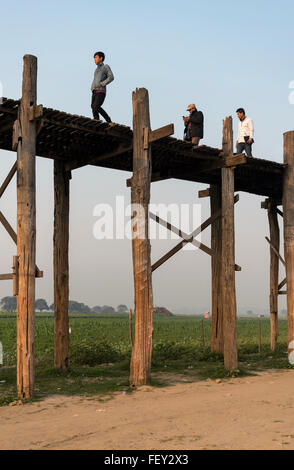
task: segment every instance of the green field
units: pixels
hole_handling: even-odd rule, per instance
[[[53,314],[37,313],[35,346],[36,362],[36,398],[41,398],[49,394],[83,394],[89,396],[110,394],[115,391],[129,391],[128,384],[129,365],[131,353],[129,334],[129,320],[127,314],[101,315],[97,314],[85,315],[70,315],[70,368],[66,373],[55,370],[53,366],[53,348],[54,344],[53,331],[54,325]],[[167,384],[166,377],[171,374],[196,380],[223,378],[229,375],[224,369],[222,357],[210,353],[209,342],[211,330],[211,320],[204,320],[205,344],[203,344],[201,317],[188,316],[154,317],[154,343],[152,365],[153,376],[151,383],[158,386]],[[277,351],[273,354],[270,350],[270,319],[262,319],[262,348],[259,354],[259,319],[239,318],[238,325],[239,369],[230,375],[252,374],[259,370],[274,368],[290,368],[287,357],[287,320],[279,320],[279,337]],[[3,366],[0,366],[0,405],[16,399],[16,315],[4,313],[0,315],[0,340],[3,346]]]

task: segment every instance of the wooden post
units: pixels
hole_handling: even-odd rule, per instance
[[[270,312],[271,334],[271,350],[274,352],[276,349],[277,340],[278,336],[278,302],[279,268],[279,259],[275,252],[270,248]],[[280,241],[279,226],[277,214],[277,206],[275,201],[269,199],[268,206],[268,215],[270,234],[270,240],[275,249],[279,254]]]
[[[221,169],[222,187],[222,275],[221,279],[222,293],[223,334],[224,340],[224,365],[227,370],[236,369],[238,365],[237,338],[236,325],[236,303],[235,280],[235,262],[234,217],[234,167]],[[232,117],[227,117],[223,123],[223,151],[225,157],[233,153],[233,140]]]
[[[294,350],[294,271],[294,190],[294,131],[284,133],[284,162],[287,166],[284,171],[283,192],[283,196],[284,246],[286,268],[287,288],[287,303],[288,325],[288,355]]]
[[[130,338],[130,342],[133,349],[134,342],[133,339],[133,333],[132,322],[133,324],[132,319],[132,310],[130,307],[129,312],[129,328]]]
[[[144,87],[133,92],[133,172],[131,192],[131,201],[136,213],[133,229],[132,247],[134,280],[135,312],[135,332],[134,345],[132,351],[130,374],[130,384],[133,386],[146,384],[150,376],[151,369],[153,314],[152,275],[150,253],[151,249],[148,231],[148,209],[150,198],[151,164],[151,153],[148,142],[148,138],[150,130],[149,103],[148,92]]]
[[[202,344],[204,350],[205,347],[205,335],[204,324],[204,320],[202,317]]]
[[[260,318],[259,320],[259,354],[261,354],[262,336],[262,326]]]
[[[221,307],[221,277],[222,273],[221,254],[222,238],[221,234],[222,228],[222,219],[220,217],[211,223],[211,249],[213,253],[211,257],[211,302],[212,320],[211,343],[211,352],[223,354],[223,321]],[[210,185],[209,195],[210,193],[211,218],[216,213],[221,210],[221,188],[219,184]]]
[[[53,246],[54,268],[54,363],[55,367],[65,370],[68,368],[69,350],[69,322],[68,313],[69,291],[69,265],[68,256],[69,234],[69,186],[70,172],[65,170],[63,161],[54,160],[54,227]]]
[[[24,60],[22,90],[22,96],[18,112],[18,119],[21,131],[21,138],[18,142],[17,149],[17,253],[19,265],[18,269],[19,283],[17,302],[17,385],[19,398],[29,398],[33,396],[35,371],[34,354],[35,294],[35,280],[36,232],[35,171],[36,137],[36,125],[35,120],[30,120],[30,107],[36,105],[37,85],[37,58],[30,55],[25,55]]]

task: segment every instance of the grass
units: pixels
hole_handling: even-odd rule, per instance
[[[35,399],[41,399],[51,394],[94,396],[106,397],[116,392],[129,392],[129,367],[131,352],[128,315],[123,314],[107,315],[70,315],[70,366],[67,372],[57,371],[53,366],[54,340],[53,336],[54,324],[53,315],[36,313],[35,353],[36,357],[36,372]],[[189,380],[198,380],[228,378],[253,374],[261,370],[291,368],[287,356],[287,320],[279,320],[279,336],[276,353],[270,351],[270,319],[262,319],[262,349],[260,355],[258,348],[259,322],[255,319],[239,318],[238,326],[239,370],[229,372],[224,369],[222,356],[210,353],[209,342],[211,330],[211,320],[205,320],[205,346],[201,334],[201,318],[188,316],[154,317],[154,340],[151,384],[155,386],[166,386],[170,375]],[[3,344],[4,362],[0,370],[0,406],[16,400],[16,314],[0,314],[0,340]]]

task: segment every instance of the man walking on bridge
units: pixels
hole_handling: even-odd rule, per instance
[[[94,74],[94,77],[91,88],[92,92],[92,101],[91,105],[94,119],[99,120],[99,112],[109,125],[113,125],[111,119],[102,107],[101,107],[105,99],[106,95],[106,86],[114,80],[114,76],[108,64],[104,64],[105,54],[100,51],[94,54],[94,60],[97,67]]]
[[[253,135],[254,137],[254,128],[252,119],[246,116],[244,108],[238,108],[236,112],[239,119],[240,120],[238,129],[237,154],[242,153],[245,149],[247,156],[252,157],[252,145],[254,142]]]

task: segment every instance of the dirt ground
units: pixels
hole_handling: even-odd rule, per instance
[[[151,450],[161,449],[294,449],[294,397],[293,393],[294,370],[265,372],[257,376],[232,379],[219,382],[209,380],[190,383],[170,377],[171,386],[162,388],[144,387],[130,394],[119,392],[110,399],[98,397],[85,398],[81,397],[51,396],[43,401],[17,406],[0,407],[0,449],[137,449]]]

